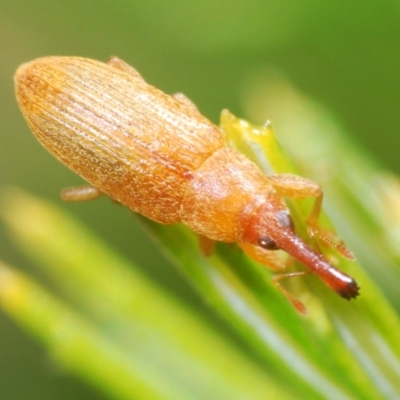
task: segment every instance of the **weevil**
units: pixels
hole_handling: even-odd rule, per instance
[[[182,222],[201,237],[203,251],[208,252],[210,241],[237,242],[249,256],[275,271],[283,271],[286,265],[276,257],[275,250],[283,250],[306,266],[309,272],[278,274],[273,279],[275,284],[300,312],[306,313],[305,306],[279,283],[283,277],[296,276],[311,272],[319,276],[324,283],[345,299],[356,298],[360,288],[353,279],[333,266],[323,255],[300,238],[296,233],[284,197],[299,199],[314,196],[315,202],[308,223],[311,234],[326,243],[331,243],[329,236],[318,224],[323,195],[320,186],[310,180],[291,174],[265,175],[253,162],[227,145],[223,132],[200,113],[195,105],[182,94],[170,96],[148,84],[134,68],[114,56],[106,63],[80,57],[44,57],[20,66],[15,75],[16,96],[21,110],[35,136],[46,149],[68,167],[91,184],[87,189],[72,188],[61,193],[64,200],[86,200],[105,194],[135,211],[159,223],[170,224]],[[339,249],[344,255],[350,255],[343,244]]]

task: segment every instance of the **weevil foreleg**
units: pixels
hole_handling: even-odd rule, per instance
[[[60,194],[62,200],[65,201],[72,202],[87,201],[95,199],[100,197],[104,194],[100,190],[94,187],[86,185],[86,186],[69,187],[62,190]]]
[[[280,256],[276,251],[269,251],[257,246],[244,242],[240,242],[239,245],[242,249],[249,257],[258,262],[264,265],[268,268],[276,272],[284,271],[287,267],[286,263]]]
[[[307,226],[308,232],[311,237],[317,237],[326,245],[333,248],[343,256],[349,259],[354,259],[352,252],[348,249],[344,243],[336,234],[329,230],[325,229],[320,226],[318,221],[322,208],[323,192],[320,186],[314,182],[299,176],[288,174],[278,174],[268,176],[269,181],[279,195],[285,197],[296,199],[301,199],[309,197],[315,198],[314,204],[310,214],[307,220]]]
[[[307,310],[303,303],[299,300],[290,292],[281,285],[280,280],[293,277],[297,277],[306,275],[311,273],[311,271],[302,271],[296,272],[275,275],[271,278],[273,283],[281,292],[292,304],[296,309],[298,311],[304,315],[307,315]]]
[[[240,247],[253,259],[263,264],[270,269],[276,272],[284,271],[293,260],[291,257],[284,261],[276,251],[268,251],[257,246],[246,243],[239,243]],[[311,273],[311,271],[302,271],[300,272],[293,272],[277,274],[272,277],[273,283],[281,292],[293,305],[301,314],[307,314],[307,310],[303,303],[299,300],[291,293],[281,285],[280,280],[287,278],[303,276]]]

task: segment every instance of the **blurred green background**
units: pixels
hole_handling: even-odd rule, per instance
[[[227,108],[239,116],[246,117],[244,100],[245,86],[253,76],[269,70],[278,71],[302,92],[324,104],[366,149],[395,172],[400,172],[398,153],[400,117],[396,104],[400,104],[400,7],[398,2],[346,1],[329,2],[284,0],[279,2],[266,0],[228,1],[81,1],[71,0],[65,3],[39,0],[33,2],[0,0],[0,102],[1,106],[0,185],[16,185],[57,202],[60,188],[81,183],[80,179],[56,161],[39,146],[20,114],[14,98],[12,76],[18,65],[34,58],[49,55],[73,55],[105,60],[111,55],[117,55],[138,69],[147,81],[169,93],[182,91],[194,101],[205,115],[217,123],[221,109]],[[61,371],[37,345],[4,316],[0,314],[0,397],[6,399],[39,399],[102,398],[95,391]],[[65,204],[67,208],[123,254],[137,261],[148,274],[207,314],[207,310],[182,278],[154,248],[139,229],[129,211],[105,199],[88,204]],[[14,250],[4,232],[0,229],[0,254],[2,259],[33,272],[33,267]],[[265,115],[265,119],[274,119],[274,115]],[[279,138],[279,125],[274,126]]]

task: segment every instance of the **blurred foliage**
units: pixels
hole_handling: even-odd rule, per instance
[[[58,189],[81,182],[38,146],[18,111],[14,97],[11,77],[20,63],[45,55],[77,55],[105,60],[111,55],[117,55],[136,67],[149,82],[170,93],[180,91],[188,95],[208,117],[217,122],[220,110],[226,107],[256,123],[271,119],[280,140],[303,174],[323,184],[326,195],[325,204],[339,231],[395,309],[400,310],[397,291],[399,256],[398,180],[372,161],[371,153],[395,171],[400,172],[398,160],[399,135],[394,134],[400,124],[400,115],[394,105],[399,103],[399,2],[345,2],[247,1],[126,2],[96,1],[57,3],[46,0],[9,2],[0,0],[0,48],[1,110],[0,183],[17,185],[58,202]],[[62,206],[82,220],[128,259],[134,259],[145,275],[194,309],[212,326],[240,349],[244,347],[242,335],[216,318],[175,270],[154,248],[126,210],[102,200],[88,204]],[[0,316],[0,384],[4,398],[100,398],[99,392],[92,392],[60,369],[59,363],[50,362],[41,349],[19,332],[7,319]],[[38,270],[12,246],[3,226],[0,226],[0,257],[29,273],[30,279],[49,282],[44,270]],[[279,296],[272,287],[265,295],[270,302],[278,301],[274,318],[293,314],[283,298],[282,304],[289,314],[282,314]],[[362,282],[361,308],[371,307],[369,292],[375,295],[375,288]],[[317,324],[320,330],[330,324],[310,306],[313,312],[305,326]],[[312,282],[311,289],[303,287],[302,294],[322,292],[310,277],[300,281]],[[368,154],[348,140],[348,131],[369,150]],[[243,261],[239,252],[228,252],[235,266]],[[373,368],[369,373],[385,386],[386,380]],[[388,306],[377,301],[371,315]],[[313,339],[308,338],[307,352],[315,352]],[[387,347],[383,347],[382,354],[395,361]],[[323,104],[330,110],[328,114],[317,104]],[[357,356],[360,360],[366,355],[359,351]],[[331,115],[339,116],[340,126]],[[309,96],[318,100],[310,105]],[[257,289],[264,294],[264,283]],[[258,282],[260,272],[251,279]],[[297,89],[287,83],[286,76]]]

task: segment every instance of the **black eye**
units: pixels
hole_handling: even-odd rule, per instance
[[[279,225],[283,228],[289,228],[294,229],[294,225],[291,217],[287,211],[283,210],[284,211],[279,211],[277,214],[277,218]]]
[[[258,241],[258,245],[264,249],[269,250],[279,250],[279,248],[275,242],[270,238],[266,236],[261,236]]]

